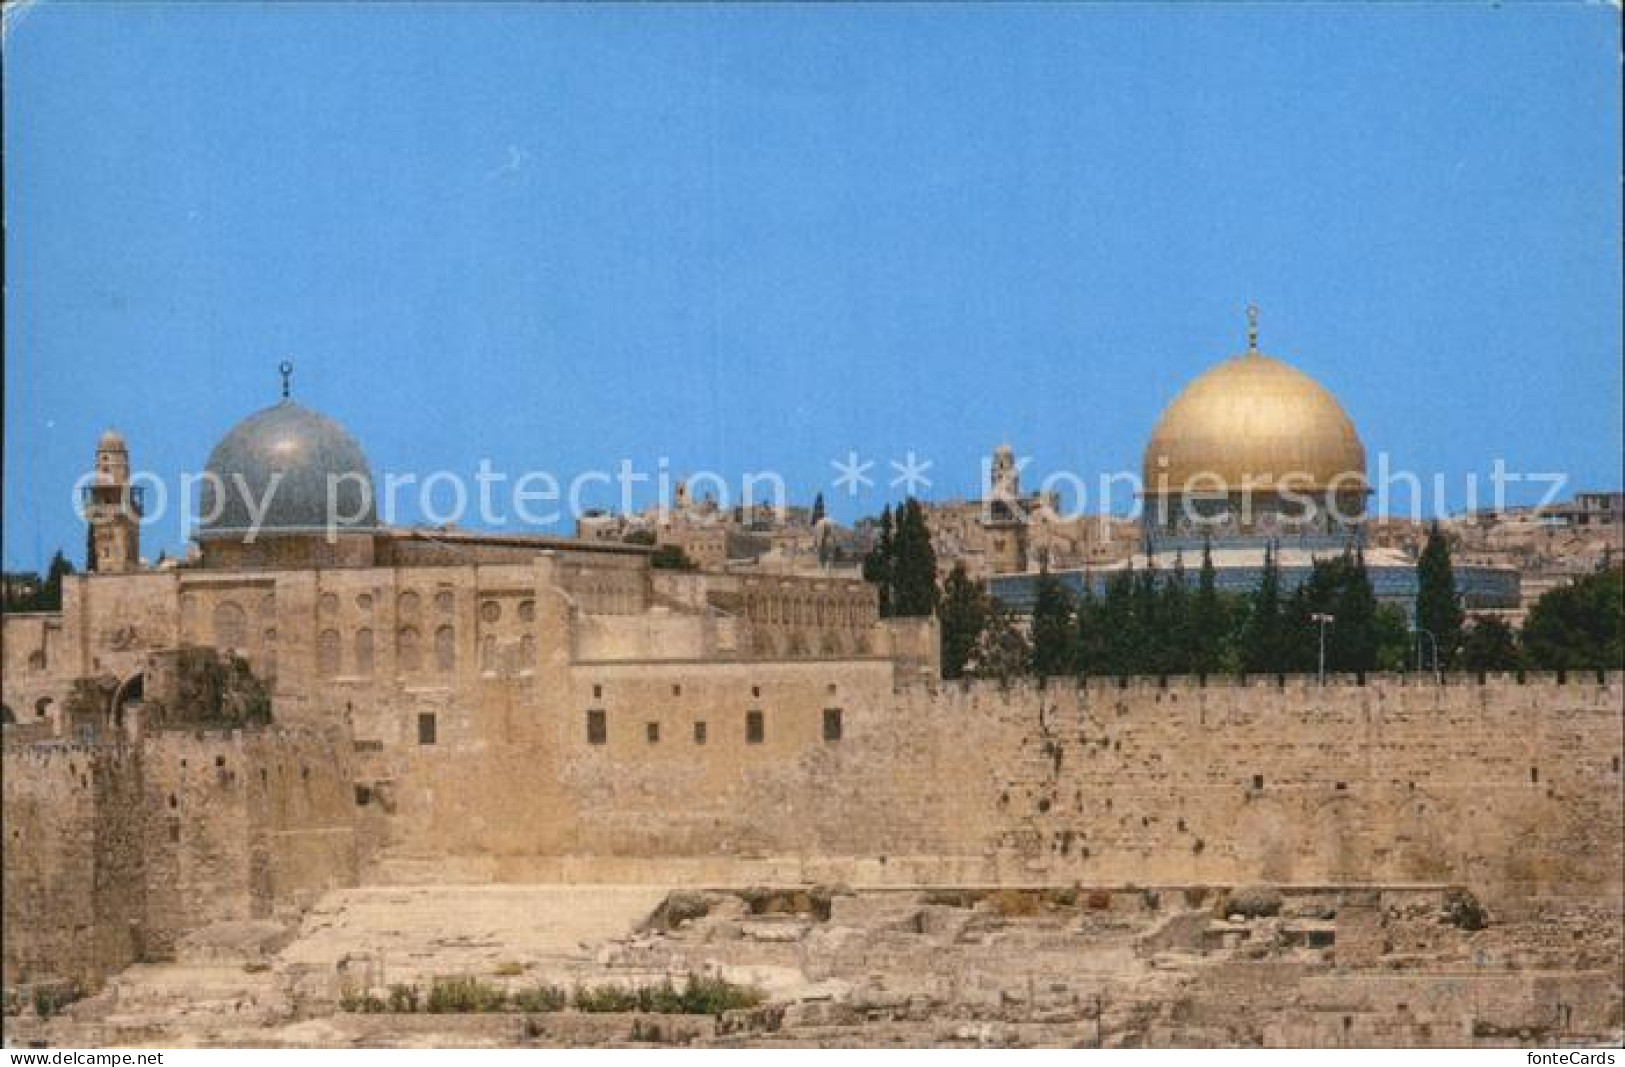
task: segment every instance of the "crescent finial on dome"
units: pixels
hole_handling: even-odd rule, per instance
[[[1247,308],[1248,332],[1248,353],[1253,354],[1258,353],[1258,332],[1259,310],[1258,305],[1250,303]]]
[[[291,377],[294,369],[292,361],[284,360],[279,365],[278,369],[282,379],[281,394],[283,399],[289,399],[291,391]]]

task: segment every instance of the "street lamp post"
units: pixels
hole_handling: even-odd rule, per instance
[[[1318,684],[1323,687],[1325,683],[1326,626],[1334,622],[1334,615],[1316,612],[1311,615],[1311,620],[1319,624],[1319,661]]]
[[[1433,669],[1436,684],[1440,684],[1441,680],[1437,641],[1435,636],[1430,630],[1416,625],[1412,630],[1417,636],[1417,658],[1419,671],[1423,669],[1421,636],[1427,636],[1432,656]]]

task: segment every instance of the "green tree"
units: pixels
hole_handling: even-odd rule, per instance
[[[1400,672],[1406,670],[1412,654],[1413,643],[1408,621],[1403,610],[1394,604],[1379,604],[1373,624],[1376,646],[1376,669],[1381,671]]]
[[[1523,649],[1531,666],[1548,670],[1593,669],[1620,669],[1625,663],[1625,569],[1617,569],[1589,575],[1543,594],[1532,607],[1523,630]]]
[[[75,573],[74,565],[67,560],[63,552],[59,548],[54,554],[48,568],[41,592],[43,597],[40,606],[37,610],[56,611],[60,610],[62,605],[62,597],[63,579]]]
[[[1491,615],[1478,615],[1473,617],[1464,637],[1462,649],[1462,664],[1467,670],[1489,672],[1518,670],[1522,659],[1515,632],[1502,618]]]
[[[956,562],[944,585],[944,592],[938,607],[941,647],[942,673],[944,678],[952,679],[962,677],[974,654],[991,610],[987,595],[968,575],[962,562]]]
[[[1103,674],[1117,676],[1135,673],[1141,641],[1134,609],[1136,580],[1134,568],[1130,566],[1111,575],[1107,581],[1099,615],[1099,627],[1103,637],[1102,642],[1103,654],[1099,670]]]
[[[1163,661],[1166,649],[1166,638],[1159,614],[1158,592],[1159,588],[1158,575],[1153,561],[1148,559],[1146,567],[1134,576],[1131,615],[1137,640],[1128,650],[1128,674],[1155,674],[1164,671]]]
[[[1073,606],[1069,593],[1059,580],[1045,568],[1038,578],[1031,626],[1032,634],[1032,672],[1041,679],[1071,673],[1075,663]]]
[[[697,570],[697,564],[688,557],[681,545],[671,544],[658,545],[650,558],[651,568],[687,571]]]
[[[937,598],[936,560],[924,511],[919,502],[911,497],[906,502],[897,521],[893,540],[890,573],[892,588],[890,607],[893,615],[911,617],[928,616],[934,613]]]
[[[990,612],[987,623],[978,639],[970,673],[977,677],[990,678],[1005,682],[1026,673],[1031,663],[1031,647],[1009,610],[995,604]]]
[[[1435,643],[1440,667],[1447,669],[1454,664],[1461,641],[1464,614],[1456,594],[1450,550],[1447,538],[1435,522],[1432,526],[1417,565],[1418,590],[1416,608],[1417,625],[1431,634]]]
[[[1156,606],[1157,644],[1161,652],[1156,667],[1159,673],[1176,674],[1193,673],[1193,655],[1191,645],[1190,599],[1182,553],[1176,552],[1173,568],[1160,584]]]
[[[1077,599],[1074,614],[1076,633],[1073,639],[1074,671],[1078,674],[1107,674],[1103,619],[1103,606],[1094,594],[1091,576],[1086,571],[1083,576],[1081,595]]]
[[[1259,585],[1249,600],[1246,620],[1242,631],[1239,651],[1242,668],[1249,673],[1266,673],[1284,670],[1282,664],[1284,620],[1280,596],[1279,573],[1272,546],[1266,546]]]
[[[815,526],[826,517],[826,513],[824,497],[821,491],[816,494],[811,510],[810,523]]]
[[[1379,635],[1377,627],[1378,604],[1365,562],[1362,550],[1344,554],[1335,571],[1338,585],[1332,610],[1335,620],[1330,638],[1328,668],[1344,672],[1368,672],[1377,669]]]
[[[1189,669],[1197,674],[1209,674],[1220,671],[1228,638],[1229,625],[1227,606],[1217,590],[1215,569],[1213,565],[1210,544],[1205,541],[1196,592],[1191,605],[1188,644],[1190,662]]]
[[[883,510],[878,535],[874,544],[863,560],[862,573],[864,580],[876,586],[878,595],[880,617],[889,617],[892,613],[891,597],[892,585],[893,543],[893,518],[891,509],[888,504]]]

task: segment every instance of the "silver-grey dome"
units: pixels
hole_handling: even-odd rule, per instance
[[[208,460],[200,498],[200,536],[242,536],[251,532],[276,533],[372,530],[377,526],[370,466],[359,444],[338,422],[288,399],[241,420],[215,447]]]

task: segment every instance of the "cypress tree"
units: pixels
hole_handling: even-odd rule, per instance
[[[1329,668],[1345,672],[1364,672],[1376,670],[1378,659],[1377,602],[1361,549],[1353,554],[1346,553],[1341,567],[1340,582],[1332,612],[1336,620],[1333,626],[1336,639],[1329,646]]]
[[[1085,571],[1082,592],[1077,601],[1075,611],[1076,634],[1073,641],[1074,661],[1074,671],[1078,674],[1105,674],[1106,653],[1104,645],[1104,630],[1102,622],[1102,605],[1094,595],[1092,578]]]
[[[889,617],[893,614],[891,601],[893,542],[893,521],[891,509],[888,504],[883,510],[880,522],[880,530],[876,541],[863,560],[862,573],[864,580],[877,587],[880,617]]]
[[[1268,673],[1283,670],[1281,636],[1283,622],[1279,588],[1279,575],[1272,546],[1267,545],[1259,585],[1251,598],[1240,650],[1243,670],[1253,673]]]
[[[1223,643],[1226,637],[1227,626],[1225,607],[1221,601],[1216,586],[1216,574],[1212,560],[1210,543],[1205,539],[1196,593],[1191,607],[1189,632],[1190,670],[1200,674],[1212,673],[1220,669]]]
[[[1070,673],[1075,658],[1073,642],[1074,634],[1073,612],[1070,595],[1061,583],[1046,567],[1039,576],[1032,619],[1032,672],[1041,679]]]
[[[1099,616],[1103,652],[1100,673],[1111,675],[1122,675],[1134,673],[1136,668],[1135,660],[1139,641],[1134,614],[1135,573],[1131,564],[1127,569],[1112,574],[1108,579]]]
[[[62,583],[64,577],[76,573],[74,568],[59,548],[52,557],[38,597],[38,606],[33,610],[52,611],[60,611],[62,606]]]
[[[824,498],[821,491],[816,494],[811,510],[810,521],[810,525],[816,525],[826,517],[826,508]]]
[[[1418,590],[1416,608],[1417,625],[1430,633],[1436,646],[1439,666],[1447,669],[1454,664],[1461,639],[1464,614],[1456,596],[1449,542],[1436,522],[1432,525],[1417,566]]]
[[[1161,635],[1162,652],[1158,666],[1160,672],[1174,674],[1193,673],[1192,663],[1190,601],[1182,552],[1177,552],[1171,574],[1162,580],[1157,606],[1157,617]]]
[[[890,572],[892,586],[891,607],[894,615],[911,617],[928,616],[934,613],[937,598],[936,562],[923,509],[917,500],[911,497],[906,502],[896,523]]]
[[[943,596],[938,608],[940,627],[942,671],[943,678],[952,679],[961,677],[972,657],[987,622],[989,607],[986,596],[976,583],[970,580],[962,562],[956,562],[945,583]]]
[[[1160,673],[1163,669],[1163,660],[1166,650],[1166,635],[1161,624],[1158,601],[1158,580],[1154,562],[1148,559],[1146,568],[1137,575],[1134,582],[1131,613],[1133,620],[1133,629],[1137,639],[1130,651],[1129,673],[1140,674]]]

